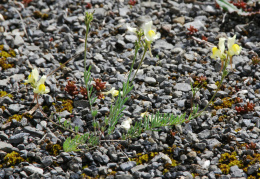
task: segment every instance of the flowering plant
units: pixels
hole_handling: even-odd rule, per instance
[[[228,45],[228,51],[225,51],[225,38],[220,38],[219,41],[218,47],[213,47],[212,49],[212,53],[211,58],[216,59],[216,58],[220,58],[221,60],[221,70],[219,71],[222,71],[224,64],[224,62],[230,61],[231,68],[232,70],[232,59],[233,55],[239,55],[241,51],[242,47],[241,47],[237,44],[235,44],[236,35],[235,34],[232,38],[228,38],[228,42],[227,47]]]
[[[39,78],[39,73],[37,68],[34,68],[30,74],[29,73],[28,80],[25,80],[25,83],[30,83],[34,89],[33,92],[37,94],[44,94],[49,93],[49,89],[47,89],[44,83],[45,83],[47,76],[45,75],[42,76],[40,80],[38,80]]]

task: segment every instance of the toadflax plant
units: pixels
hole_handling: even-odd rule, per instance
[[[39,73],[37,68],[34,68],[30,74],[29,75],[27,80],[25,80],[25,83],[30,83],[33,88],[34,88],[33,93],[34,91],[34,98],[33,102],[36,98],[37,106],[38,104],[39,106],[38,101],[39,94],[44,94],[49,93],[49,89],[47,89],[44,83],[45,83],[47,76],[45,75],[42,76],[40,80],[39,79]]]
[[[199,114],[191,115],[190,119],[193,119],[201,115],[207,108],[211,103],[215,97],[218,91],[222,85],[224,79],[228,74],[229,73],[227,69],[228,64],[230,63],[231,65],[231,71],[232,69],[232,57],[235,55],[239,55],[242,49],[238,44],[235,44],[236,35],[235,34],[232,38],[228,38],[228,42],[227,44],[228,50],[225,50],[225,38],[220,38],[219,41],[218,47],[216,47],[216,46],[212,48],[212,53],[211,58],[215,59],[219,58],[221,60],[221,64],[222,62],[220,73],[223,69],[223,71],[220,82],[215,92],[212,97],[208,103],[203,109],[203,110],[198,113]]]
[[[140,29],[130,27],[127,23],[127,30],[136,34],[137,40],[135,43],[135,49],[133,61],[126,82],[123,83],[123,88],[118,90],[114,88],[107,92],[102,92],[103,95],[111,94],[113,99],[114,104],[111,105],[109,115],[105,117],[103,123],[98,123],[95,118],[97,111],[91,108],[97,98],[92,98],[92,92],[93,86],[89,84],[92,79],[90,73],[91,65],[86,72],[86,49],[87,37],[89,30],[90,24],[93,19],[93,13],[86,13],[85,19],[86,27],[87,27],[85,41],[84,68],[85,68],[84,77],[88,99],[89,100],[90,108],[93,118],[93,122],[94,132],[88,132],[84,134],[78,134],[73,138],[67,138],[63,145],[64,152],[77,151],[79,145],[85,145],[88,141],[87,147],[98,145],[101,136],[112,134],[115,130],[117,123],[123,116],[124,105],[129,98],[129,94],[133,88],[133,81],[137,73],[141,66],[147,51],[149,51],[152,57],[151,49],[151,45],[156,39],[160,38],[160,34],[152,26],[152,21],[143,24]],[[150,116],[145,115],[140,121],[134,121],[129,118],[123,121],[120,126],[122,128],[126,131],[122,138],[126,139],[140,136],[141,133],[146,130],[155,130],[161,127],[166,126],[177,125],[195,118],[201,115],[204,112],[215,97],[218,90],[219,90],[224,79],[228,75],[227,65],[232,62],[233,55],[239,55],[241,51],[241,47],[235,43],[236,36],[228,39],[228,50],[225,51],[225,39],[220,38],[218,47],[213,47],[211,57],[215,59],[219,58],[222,64],[221,71],[223,71],[219,85],[216,91],[209,102],[203,110],[198,113],[198,107],[192,108],[192,111],[188,117],[186,117],[186,113],[176,116],[172,114],[163,114],[157,113]],[[138,66],[131,80],[130,79],[138,52],[140,48],[144,49]],[[192,88],[194,94],[198,91]]]

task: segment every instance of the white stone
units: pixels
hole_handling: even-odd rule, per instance
[[[24,170],[27,172],[33,173],[37,173],[42,175],[43,173],[43,169],[36,167],[32,165],[28,165],[30,166],[24,166]]]

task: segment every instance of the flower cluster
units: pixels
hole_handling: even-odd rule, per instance
[[[33,92],[37,94],[44,94],[49,93],[49,89],[47,89],[44,83],[45,83],[47,76],[45,75],[42,76],[40,80],[38,80],[39,78],[39,73],[37,68],[34,68],[28,77],[28,80],[25,80],[25,83],[30,83],[34,89]]]
[[[143,40],[144,38],[145,43],[141,43],[144,47],[145,45],[149,48],[150,54],[152,57],[151,48],[151,43],[156,40],[160,38],[161,36],[162,35],[158,32],[155,31],[157,30],[152,27],[153,23],[152,21],[148,21],[148,22],[143,24],[138,32],[137,28],[133,28],[128,25],[130,24],[126,24],[128,31],[135,33],[136,33],[139,39],[139,44],[140,42],[140,41],[143,35],[144,35]]]
[[[225,51],[225,38],[220,38],[219,41],[218,47],[213,47],[212,49],[212,53],[211,58],[216,59],[216,58],[220,58],[222,63],[221,70],[219,71],[222,71],[223,65],[225,60],[228,60],[228,58],[230,59],[231,69],[232,67],[232,59],[233,55],[239,55],[241,51],[242,47],[241,47],[237,44],[235,44],[236,35],[235,34],[232,38],[228,38],[228,42],[227,47],[228,45],[228,51]]]

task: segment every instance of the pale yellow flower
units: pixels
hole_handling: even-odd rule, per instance
[[[34,68],[30,74],[29,73],[28,80],[25,80],[25,83],[29,83],[35,88],[37,84],[36,84],[38,80],[39,76],[39,72],[38,72],[37,68]]]
[[[142,28],[144,32],[145,38],[147,41],[151,42],[155,40],[160,38],[161,34],[158,32],[156,32],[156,29],[152,29],[152,21],[150,21],[146,23],[140,28]]]
[[[236,35],[234,35],[233,38],[228,38],[228,54],[231,58],[233,55],[239,55],[241,51],[242,47],[241,47],[237,44],[235,44]]]
[[[115,97],[119,95],[119,91],[117,90],[115,90],[114,86],[112,89],[107,92],[102,92],[102,94],[107,95],[111,94],[113,98],[114,97]]]
[[[219,40],[218,49],[217,47],[213,47],[212,49],[212,53],[211,58],[215,59],[217,58],[224,59],[226,58],[225,49],[225,40],[227,39],[223,38],[220,38]]]
[[[37,85],[35,89],[34,88],[34,93],[40,94],[44,94],[49,93],[49,89],[46,88],[45,84],[44,84],[47,77],[45,76],[47,75],[43,75],[39,81],[38,80]]]

